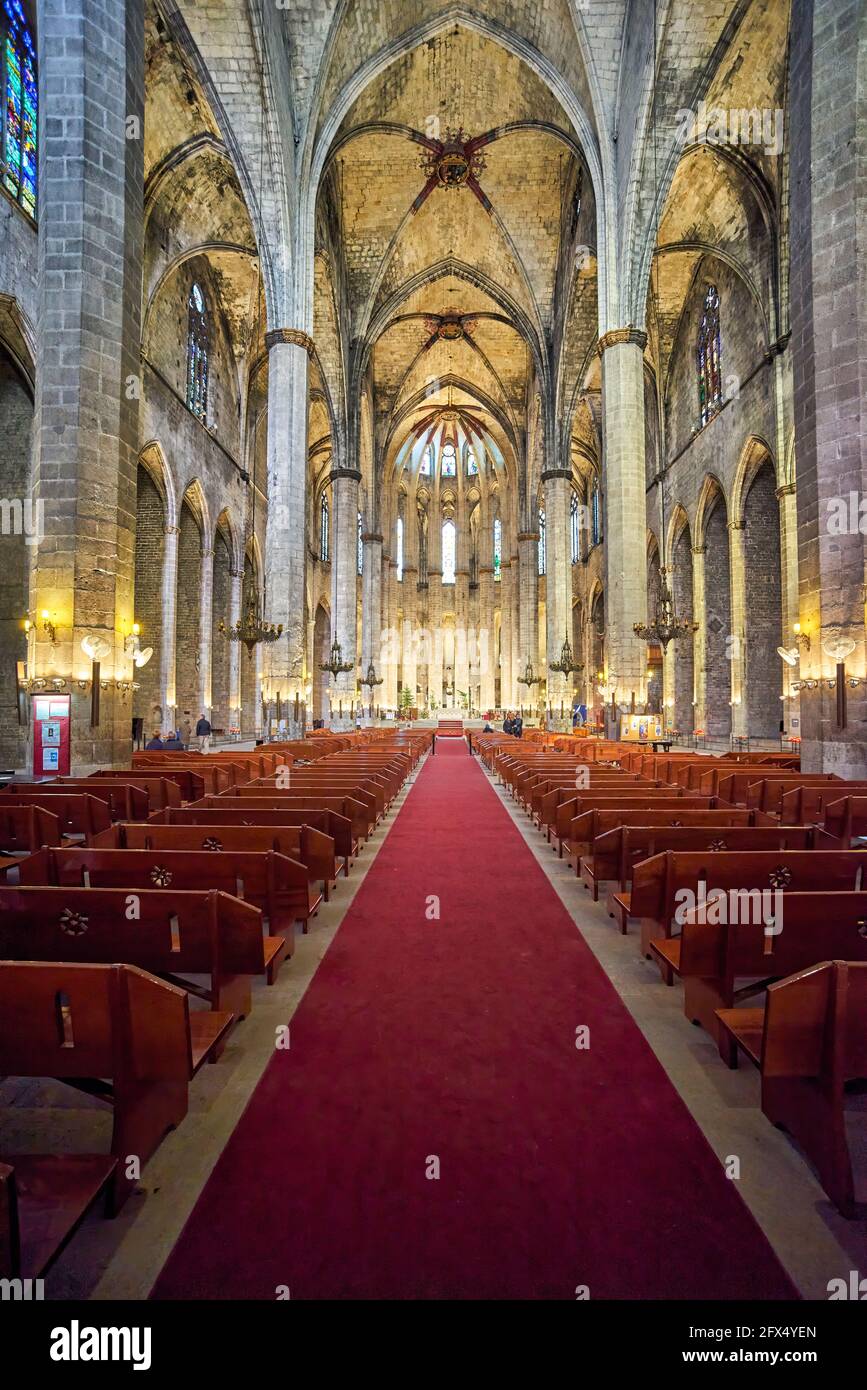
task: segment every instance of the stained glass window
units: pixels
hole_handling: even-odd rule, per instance
[[[4,106],[2,151],[2,174],[4,187],[33,218],[36,214],[37,178],[38,101],[36,53],[29,26],[19,0],[3,0],[4,21],[3,44]]]
[[[396,526],[397,546],[397,577],[398,581],[402,581],[403,575],[403,521],[401,517],[398,517]]]
[[[498,583],[501,579],[501,522],[498,517],[493,524],[493,559],[494,581]]]
[[[207,307],[203,293],[198,283],[193,283],[188,304],[187,405],[191,412],[205,424],[207,418],[209,329]]]
[[[467,473],[470,477],[479,474],[478,464],[474,452],[472,448],[468,448],[466,456]]]
[[[432,471],[433,447],[429,445],[422,458],[419,471],[421,476],[430,476]]]
[[[324,562],[328,562],[330,553],[329,548],[330,543],[329,526],[329,508],[327,498],[324,493],[321,498],[320,509],[320,559]]]
[[[447,443],[442,447],[441,458],[441,476],[446,477],[456,477],[456,452],[453,443]]]
[[[546,533],[545,514],[544,509],[540,509],[538,515],[539,536],[538,547],[538,574],[541,576],[546,574]]]
[[[707,288],[704,304],[704,309],[699,328],[697,353],[698,382],[701,426],[706,424],[722,403],[721,358],[719,296],[717,288],[712,285]]]
[[[600,528],[600,506],[599,487],[598,480],[594,479],[592,491],[591,509],[592,543],[595,545],[599,543],[601,533]]]
[[[456,550],[456,530],[455,523],[449,520],[443,524],[442,533],[442,584],[455,584]]]
[[[357,518],[357,571],[358,575],[363,575],[363,542],[362,538],[363,528],[361,511],[359,511]]]
[[[571,549],[571,563],[576,565],[580,556],[580,514],[578,497],[576,491],[572,488],[570,503],[570,527]]]

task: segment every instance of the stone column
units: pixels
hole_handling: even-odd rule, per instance
[[[305,677],[307,421],[308,413],[308,359],[313,351],[313,340],[302,330],[281,327],[265,334],[269,357],[267,459],[269,509],[265,549],[265,571],[269,604],[268,621],[283,624],[284,632],[278,641],[269,645],[263,661],[263,684],[269,719],[275,715],[276,697],[279,692],[290,736],[302,736],[303,720],[296,724],[292,717],[296,692],[303,696]]]
[[[332,705],[338,709],[342,703],[344,722],[349,726],[351,706],[357,695],[357,530],[360,471],[351,469],[336,469],[330,475],[333,504],[333,542],[331,554],[331,581],[332,641],[336,638],[340,643],[343,661],[352,663],[352,669],[337,676],[333,682]]]
[[[732,702],[732,736],[746,736],[749,730],[749,714],[747,705],[746,674],[748,655],[745,650],[746,614],[746,586],[743,521],[735,520],[728,523],[729,538],[731,613],[731,627],[730,686],[730,698]],[[768,679],[773,679],[772,673],[765,673]]]
[[[835,658],[823,651],[823,643],[855,642],[846,664],[847,674],[865,677],[865,536],[860,528],[860,509],[867,494],[867,287],[862,240],[867,218],[867,138],[863,62],[858,62],[867,42],[863,5],[857,0],[794,0],[790,32],[790,287],[797,474],[800,625],[811,645],[801,653],[800,677],[819,680],[817,688],[801,690],[801,766],[804,771],[867,777],[867,685],[848,689],[847,727],[837,727],[836,692],[823,686],[820,679],[835,676]]]
[[[520,620],[520,662],[517,676],[522,675],[528,661],[533,665],[535,675],[545,675],[540,671],[539,654],[538,606],[538,531],[527,531],[518,533],[519,562],[518,597]],[[539,686],[528,687],[518,683],[516,698],[526,708],[535,708],[541,699]]]
[[[692,731],[699,728],[706,730],[707,700],[706,624],[707,616],[705,597],[705,558],[706,548],[703,546],[693,547],[693,620],[697,625],[694,635],[694,660],[693,664],[695,688]]]
[[[512,567],[510,561],[501,556],[501,576],[499,586],[500,626],[500,698],[503,706],[509,708],[513,699],[512,642]]]
[[[460,496],[457,517],[455,588],[454,600],[455,610],[455,705],[459,707],[461,700],[460,692],[470,693],[469,630],[469,584],[470,580],[469,559],[469,530],[464,499]]]
[[[546,539],[546,631],[548,694],[548,704],[558,717],[561,700],[570,707],[574,677],[551,671],[549,663],[558,659],[564,641],[568,636],[571,646],[571,561],[569,523],[569,512],[571,485],[571,470],[551,469],[542,474],[545,499]]]
[[[602,364],[605,496],[604,529],[606,572],[605,613],[608,668],[617,674],[618,692],[627,698],[634,689],[637,702],[643,701],[646,682],[646,645],[633,634],[633,623],[646,623],[647,607],[645,550],[646,546],[646,502],[643,355],[647,334],[631,327],[607,332],[599,341],[598,349]]]
[[[374,665],[378,677],[383,678],[383,685],[373,687],[361,686],[361,695],[366,707],[376,707],[382,701],[385,684],[381,653],[383,578],[383,535],[365,531],[362,535],[363,555],[362,601],[362,647],[361,670],[362,677],[366,677],[370,663]]]
[[[511,674],[512,678],[510,696],[512,709],[522,701],[526,688],[518,685],[518,677],[523,669],[521,662],[520,578],[520,563],[518,551],[513,551],[510,561],[510,607],[512,640],[511,653]]]
[[[213,549],[204,546],[201,553],[201,576],[200,583],[198,671],[197,697],[200,708],[195,712],[194,724],[200,713],[210,714],[212,699],[211,681],[212,663],[212,620],[213,598]]]
[[[39,245],[38,364],[33,433],[33,495],[44,510],[41,542],[31,550],[31,612],[48,611],[56,632],[53,642],[35,622],[29,676],[69,678],[82,667],[81,639],[90,632],[108,641],[112,650],[100,665],[110,687],[102,694],[99,726],[90,727],[90,693],[70,683],[72,773],[130,762],[132,695],[116,691],[116,679],[133,680],[122,634],[133,623],[136,477],[139,429],[143,200],[144,25],[142,0],[115,7],[95,6],[88,0],[38,0],[40,128],[38,230]]]
[[[164,561],[161,592],[161,612],[162,616],[160,694],[163,711],[163,727],[167,730],[176,728],[176,605],[179,526],[169,525],[165,529]]]
[[[494,707],[496,666],[494,606],[494,591],[493,566],[489,564],[479,564],[479,626],[478,639],[480,698],[482,713]]]
[[[401,674],[402,688],[411,690],[412,704],[416,705],[417,664],[418,554],[418,523],[414,489],[409,494],[405,502],[403,541],[404,558],[402,588],[402,601],[403,615],[401,645]]]
[[[241,643],[232,641],[229,645],[229,711],[231,723],[240,727],[241,691],[241,655],[245,650]],[[243,582],[243,569],[230,571],[231,584],[230,589],[229,626],[234,627],[241,617]]]

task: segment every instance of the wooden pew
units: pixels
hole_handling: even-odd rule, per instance
[[[322,896],[311,887],[306,866],[296,860],[271,850],[263,852],[225,851],[215,856],[204,850],[103,849],[65,848],[42,850],[22,862],[18,880],[22,886],[57,886],[143,889],[169,892],[201,890],[203,884],[251,904],[266,916],[268,933],[285,937],[287,958],[294,952],[294,922],[301,921],[305,935],[310,918],[316,915]]]
[[[309,884],[320,883],[324,900],[328,901],[337,875],[336,848],[333,838],[313,826],[302,824],[295,826],[262,827],[228,826],[221,828],[217,851],[260,853],[272,851],[298,861],[306,867]],[[203,851],[207,832],[194,826],[157,824],[149,822],[145,825],[134,823],[116,825],[103,836],[96,837],[94,848]]]
[[[664,974],[678,974],[684,986],[684,1013],[689,1020],[702,1026],[718,1041],[719,1029],[717,1010],[734,1008],[737,1000],[758,994],[773,979],[785,977],[827,958],[867,962],[867,892],[785,892],[783,930],[775,936],[760,922],[717,924],[698,920],[702,909],[686,913],[680,937],[660,938],[650,942],[652,955]],[[737,979],[750,981],[736,990]]]
[[[196,760],[187,755],[175,760],[170,753],[156,753],[151,754],[136,752],[132,755],[133,770],[137,771],[140,766],[153,768],[159,770],[161,775],[167,777],[173,776],[177,772],[189,772],[201,779],[202,794],[218,794],[233,785],[234,779],[232,768],[224,766],[218,761],[202,756]]]
[[[653,939],[670,937],[675,926],[678,893],[685,889],[697,893],[701,882],[709,894],[713,889],[732,890],[779,889],[786,894],[826,890],[831,894],[867,890],[867,856],[858,851],[812,849],[807,851],[762,851],[687,853],[665,851],[634,866],[631,894],[621,895],[631,916],[640,920],[642,954],[649,956]]]
[[[113,1131],[109,1154],[117,1160],[109,1186],[112,1211],[118,1211],[136,1184],[126,1176],[129,1154],[137,1155],[144,1166],[168,1131],[178,1126],[187,1113],[189,1081],[225,1037],[233,1019],[231,1013],[204,1010],[191,1012],[187,992],[130,965],[0,961],[0,1074],[11,1077],[56,1077],[113,1105]]]
[[[731,826],[747,828],[762,825],[773,826],[770,818],[744,808],[725,808],[718,810],[696,809],[682,810],[682,804],[679,800],[674,806],[660,809],[656,806],[635,808],[593,809],[574,817],[565,831],[570,857],[575,859],[576,873],[581,873],[581,862],[600,838],[621,826],[637,826],[670,830],[703,828],[717,836]]]
[[[599,795],[595,793],[580,793],[557,805],[552,833],[562,857],[562,846],[569,845],[570,854],[575,854],[576,873],[580,872],[578,858],[589,850],[589,845],[578,840],[577,835],[584,828],[580,818],[584,812],[592,810],[657,811],[669,814],[671,824],[682,819],[681,812],[696,811],[730,810],[726,803],[721,806],[717,798],[683,793],[679,796],[664,787],[647,791]]]
[[[844,848],[848,848],[854,839],[862,839],[867,836],[867,796],[855,796],[842,796],[840,800],[827,803],[824,810],[824,827],[826,831],[840,840]]]
[[[178,819],[185,810],[222,812],[232,817],[226,824],[280,824],[279,820],[260,822],[252,818],[256,813],[265,811],[278,813],[316,809],[332,810],[350,821],[354,843],[358,844],[368,838],[374,828],[370,806],[346,794],[320,791],[296,794],[290,791],[284,793],[277,792],[265,797],[221,797],[207,796],[190,807],[160,813],[178,824],[184,822]],[[290,819],[287,824],[295,823]]]
[[[113,780],[129,783],[147,789],[149,794],[151,811],[164,809],[168,806],[179,806],[183,800],[181,780],[177,777],[161,771],[147,768],[139,768],[134,772],[114,770],[105,770],[92,774],[90,779],[81,779],[86,786],[88,780],[94,780],[101,784]],[[72,779],[58,778],[58,782],[62,783]],[[198,795],[204,794],[202,782]]]
[[[841,784],[837,783],[829,785],[805,785],[801,783],[795,787],[781,791],[778,808],[781,824],[805,824],[811,822],[822,822],[826,806],[840,800]],[[867,782],[847,782],[841,785],[848,795],[857,796],[867,796]]]
[[[855,1189],[844,1114],[847,1083],[867,1078],[867,963],[837,960],[821,962],[768,986],[765,1009],[718,1009],[719,1051],[730,1067],[736,1066],[739,1049],[758,1067],[761,1074],[761,1107],[768,1120],[792,1134],[816,1168],[825,1191],[843,1215],[852,1220],[856,1215]]]
[[[13,807],[36,806],[48,811],[57,817],[63,835],[81,835],[85,843],[89,843],[94,835],[111,827],[111,817],[108,802],[95,796],[63,791],[48,794],[34,788],[13,793],[0,793],[0,810]]]
[[[0,1278],[38,1279],[43,1277],[72,1237],[88,1212],[107,1189],[119,1161],[111,1155],[64,1154],[11,1156],[9,1161],[0,1160]]]
[[[59,845],[62,841],[61,823],[59,817],[49,810],[32,804],[20,805],[4,805],[0,806],[0,853],[3,857],[2,864],[4,869],[17,861],[16,856],[33,852],[45,845]]]
[[[225,799],[237,798],[246,799],[282,797],[286,795],[310,795],[321,791],[331,795],[346,795],[369,807],[371,832],[386,812],[386,789],[382,782],[371,776],[334,773],[324,770],[313,772],[301,771],[291,777],[290,784],[284,788],[279,787],[273,782],[258,781],[242,787],[237,787],[225,794]]]
[[[756,805],[758,809],[767,809],[761,802],[772,797],[772,787],[767,784],[784,782],[788,791],[793,785],[818,785],[835,783],[839,786],[844,784],[833,774],[798,774],[793,783],[791,772],[773,769],[769,770],[751,767],[730,772],[724,768],[712,769],[700,778],[699,787],[703,792],[719,795],[733,804],[747,805],[751,787],[755,789],[749,804]]]
[[[252,1006],[251,976],[265,974],[271,984],[287,949],[283,936],[264,937],[261,911],[233,896],[212,890],[165,892],[155,889],[132,889],[137,904],[130,906],[127,888],[42,887],[0,887],[0,959],[105,963],[120,960],[157,975],[163,975],[209,1003],[212,1011],[246,1018]],[[205,975],[210,982],[202,987],[183,977]]]
[[[315,800],[290,807],[281,804],[278,810],[252,810],[246,805],[240,810],[226,809],[220,798],[215,803],[207,806],[201,805],[169,810],[150,820],[149,825],[200,826],[203,837],[199,847],[214,850],[221,849],[224,841],[222,829],[265,828],[277,832],[284,827],[297,827],[307,825],[319,830],[333,840],[336,854],[343,864],[344,875],[348,878],[351,861],[359,852],[359,842],[351,820],[338,811]]]
[[[137,784],[130,780],[91,777],[83,778],[65,777],[36,786],[40,793],[45,795],[58,794],[63,795],[75,792],[95,796],[108,803],[112,820],[146,820],[153,809],[148,788],[142,784]]]
[[[733,824],[719,821],[710,825],[669,826],[639,825],[625,822],[600,834],[592,841],[589,853],[580,857],[580,877],[597,901],[599,884],[606,881],[617,881],[618,895],[625,897],[635,863],[668,850],[680,852],[708,852],[760,850],[805,850],[814,848],[817,836],[821,836],[825,848],[836,848],[834,842],[816,827],[749,826],[745,823]],[[617,916],[619,912],[609,896],[609,915]]]

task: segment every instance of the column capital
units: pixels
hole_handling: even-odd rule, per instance
[[[369,532],[362,532],[361,539],[363,543],[383,543],[383,536],[381,533]]]
[[[607,348],[617,345],[628,344],[639,346],[643,352],[647,342],[647,333],[630,325],[625,328],[610,330],[600,337],[597,344],[597,352],[601,359]]]
[[[347,468],[337,468],[332,471],[329,476],[329,480],[333,486],[335,482],[342,480],[349,480],[359,482],[363,479],[360,470]]]
[[[796,485],[793,481],[789,483],[786,483],[777,488],[775,494],[778,500],[783,496],[796,495]]]
[[[266,332],[265,337],[266,348],[270,351],[276,344],[288,344],[303,348],[311,358],[315,352],[315,344],[313,338],[303,330],[291,328],[277,328]]]
[[[522,531],[517,533],[517,539],[518,543],[529,541],[538,541],[540,537],[538,531]]]
[[[177,535],[180,531],[180,527],[177,525],[166,525],[164,529],[165,535]]]
[[[541,475],[540,481],[543,483],[557,479],[564,479],[570,482],[572,481],[572,473],[571,469],[561,468],[552,468],[544,471]]]
[[[230,569],[229,573],[231,578],[236,580],[244,578],[244,571],[236,569]]]
[[[479,574],[481,575],[494,573],[494,569],[493,565],[479,565]]]

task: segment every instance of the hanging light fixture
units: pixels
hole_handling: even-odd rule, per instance
[[[529,688],[541,682],[542,676],[535,676],[532,664],[528,658],[523,675],[517,677],[518,682]]]
[[[567,677],[576,672],[583,670],[583,663],[574,663],[571,645],[566,634],[558,661],[549,663],[549,670],[563,674]]]
[[[331,647],[330,660],[325,663],[320,663],[320,669],[331,674],[335,678],[340,674],[353,670],[354,662],[344,662],[341,645],[336,635]]]
[[[377,677],[373,661],[371,661],[368,668],[366,677],[361,680],[360,684],[371,688],[371,695],[373,687],[383,684],[383,678]]]
[[[653,618],[649,623],[635,623],[632,628],[636,636],[647,643],[660,646],[664,652],[672,640],[676,641],[696,631],[698,626],[689,618],[678,618],[674,598],[668,583],[666,567],[661,563],[658,571],[660,581]],[[653,151],[655,195],[655,209],[658,215],[659,189],[657,165],[657,146],[658,134],[656,77],[658,66],[657,43],[657,4],[654,0],[654,58],[652,106]],[[665,466],[656,478],[660,500],[660,535],[663,554],[665,545]],[[659,273],[658,258],[654,252],[651,273],[651,291],[654,304],[657,329],[660,321],[659,300]]]

